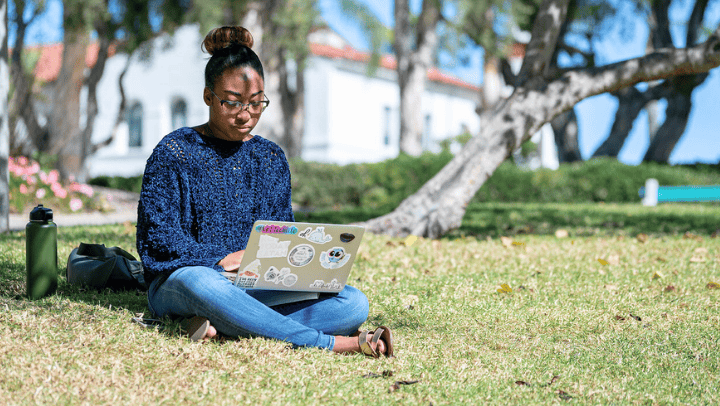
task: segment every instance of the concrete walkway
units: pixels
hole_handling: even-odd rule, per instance
[[[124,210],[108,213],[86,213],[76,214],[54,213],[54,221],[59,227],[68,226],[93,225],[97,225],[114,224],[137,221],[137,210]],[[9,219],[9,227],[10,231],[19,231],[24,230],[29,220],[28,214],[10,214]]]
[[[99,225],[114,224],[137,221],[137,205],[139,198],[139,194],[135,193],[93,186],[96,192],[107,196],[114,211],[107,213],[102,213],[98,212],[73,214],[54,211],[54,221],[59,227],[68,226]],[[22,214],[9,214],[9,227],[10,231],[17,231],[24,230],[29,220],[29,212]]]

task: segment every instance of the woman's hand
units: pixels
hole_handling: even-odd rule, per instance
[[[243,258],[245,250],[242,250],[229,254],[217,263],[224,269],[224,270],[228,272],[237,271],[239,268]]]

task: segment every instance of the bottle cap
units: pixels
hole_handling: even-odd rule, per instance
[[[41,204],[36,207],[30,212],[30,221],[38,221],[45,222],[53,220],[53,213],[52,209],[48,208],[44,208],[42,204]]]

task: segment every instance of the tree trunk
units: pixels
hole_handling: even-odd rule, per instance
[[[263,16],[261,30],[271,40],[262,42],[261,56],[265,67],[265,91],[269,98],[280,107],[280,115],[276,114],[274,109],[268,110],[265,114],[265,119],[260,122],[260,131],[268,131],[273,140],[279,144],[289,158],[300,157],[302,150],[302,140],[304,133],[304,72],[308,51],[304,42],[301,46],[287,46],[271,39],[281,38],[287,42],[290,37],[306,36],[308,27],[304,25],[304,18],[310,18],[304,14],[292,22],[275,20],[274,16],[283,11],[283,7],[296,7],[297,13],[308,13],[307,3],[290,5],[285,2],[275,0],[261,3],[257,2],[257,6],[249,6],[257,8],[259,14]],[[277,122],[281,125],[272,125]]]
[[[517,146],[528,139],[546,123],[559,114],[570,109],[581,100],[602,93],[615,91],[642,82],[664,79],[680,74],[702,73],[720,65],[720,26],[704,44],[686,49],[663,49],[646,56],[599,67],[572,69],[556,77],[547,77],[542,74],[557,43],[557,35],[567,8],[568,0],[546,0],[541,7],[534,26],[526,58],[514,93],[493,112],[486,112],[481,115],[482,126],[480,133],[470,140],[459,154],[417,192],[403,201],[392,213],[366,222],[367,231],[395,236],[415,235],[436,238],[460,226],[467,205],[484,182]]]
[[[0,18],[3,20],[0,24],[0,234],[9,231],[9,176],[8,169],[9,147],[9,118],[8,101],[9,85],[8,44],[8,24],[7,9],[8,5],[7,0],[0,0]]]
[[[490,110],[499,103],[499,101],[503,99],[503,88],[504,86],[503,77],[501,73],[501,63],[500,59],[494,56],[488,55],[485,58],[483,73],[483,86],[481,90],[481,96],[482,110]]]
[[[35,19],[39,10],[34,10],[29,20],[25,21],[26,5],[25,1],[16,1],[16,10],[14,23],[16,28],[16,39],[10,62],[10,75],[14,89],[12,98],[9,105],[10,115],[9,129],[11,133],[12,144],[17,153],[29,154],[34,147],[42,151],[41,146],[47,147],[48,129],[39,124],[38,117],[33,100],[33,94],[34,74],[25,72],[24,61],[24,44],[26,29]],[[20,134],[16,133],[19,119],[24,123],[31,148],[26,148],[20,141]]]
[[[559,163],[567,163],[581,161],[582,157],[579,149],[578,138],[579,129],[576,115],[573,108],[557,116],[550,122],[553,130],[555,142],[557,149]]]
[[[697,75],[687,75],[679,76],[670,80],[670,86],[672,90],[671,96],[667,97],[666,117],[664,121],[653,138],[642,161],[651,161],[663,163],[668,163],[671,154],[677,143],[684,133],[687,125],[692,107],[692,91],[705,80],[708,74],[699,74]]]
[[[423,119],[422,100],[428,68],[432,65],[433,57],[438,41],[436,27],[441,17],[439,5],[437,0],[423,0],[421,13],[418,20],[414,40],[410,20],[409,0],[395,0],[395,50],[400,98],[400,151],[415,156],[422,154]]]
[[[281,145],[288,158],[299,157],[301,153],[302,146],[302,142],[304,106],[302,94],[304,81],[302,79],[303,71],[297,62],[288,60],[285,50],[280,49],[278,52],[278,60],[280,63],[277,69],[280,79],[279,84],[280,102],[282,110],[283,124],[283,135]],[[288,69],[288,63],[295,66],[295,69]],[[291,80],[296,84],[294,89],[290,87]]]
[[[692,106],[692,91],[704,82],[709,74],[703,73],[702,74],[686,75],[676,77],[669,81],[670,95],[666,97],[668,104],[666,111],[666,119],[651,139],[650,144],[643,160],[667,163],[674,148],[684,133],[688,122]],[[669,30],[669,19],[667,15],[669,11],[669,1],[663,1],[653,4],[653,14],[658,22],[658,27],[653,38],[655,44],[673,45]],[[686,36],[686,46],[694,46],[702,29],[702,23],[709,0],[697,0],[690,15]]]
[[[85,61],[89,40],[89,35],[83,31],[74,31],[66,29],[64,34],[61,70],[54,86],[54,100],[50,120],[50,153],[58,156],[57,166],[63,177],[74,176],[83,176],[82,158],[83,144],[81,140],[80,119],[80,94],[84,81]]]
[[[614,94],[618,100],[618,106],[610,133],[606,140],[600,145],[592,155],[593,158],[603,156],[616,158],[621,150],[629,134],[633,127],[635,120],[645,106],[646,101],[642,93],[632,86],[619,91]]]
[[[108,27],[105,22],[100,21],[96,26],[96,31],[98,35],[98,53],[95,64],[91,69],[85,81],[85,85],[87,89],[85,119],[85,123],[84,127],[81,131],[80,144],[80,161],[78,165],[82,170],[76,176],[78,181],[85,182],[85,164],[88,157],[97,150],[92,141],[92,136],[94,129],[95,120],[98,114],[97,91],[97,85],[102,77],[109,54],[110,43]]]

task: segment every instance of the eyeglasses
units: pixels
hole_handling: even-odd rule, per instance
[[[215,94],[213,90],[208,87],[210,91],[219,101],[221,106],[229,113],[234,114],[238,114],[243,111],[246,110],[252,114],[257,114],[263,112],[270,102],[266,95],[264,94],[262,95],[266,99],[261,101],[256,101],[245,104],[238,101],[225,100],[221,99]]]

